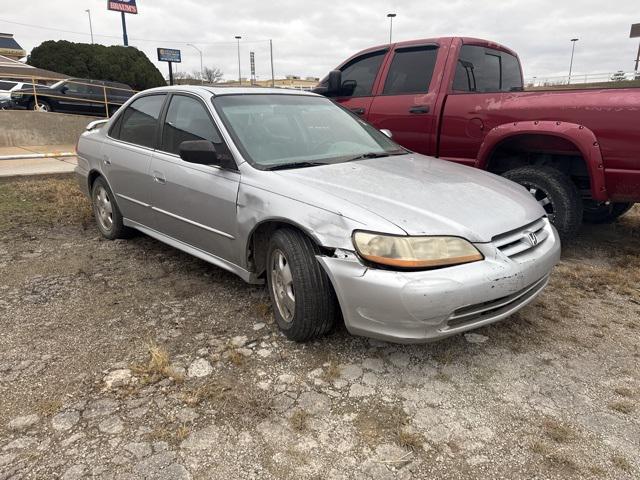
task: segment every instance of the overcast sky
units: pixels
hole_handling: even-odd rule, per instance
[[[127,15],[129,43],[143,50],[166,76],[167,66],[156,61],[156,47],[178,48],[182,50],[183,63],[177,68],[188,71],[199,70],[200,57],[196,50],[185,44],[194,43],[204,51],[204,65],[220,67],[227,78],[237,78],[237,54],[234,36],[241,35],[241,61],[243,78],[249,74],[249,51],[255,51],[257,78],[270,78],[268,39],[273,39],[275,71],[276,77],[292,74],[304,76],[322,76],[348,56],[363,48],[387,42],[389,33],[387,13],[394,12],[394,41],[454,35],[474,36],[496,41],[517,50],[523,63],[526,77],[536,76],[567,75],[571,52],[571,38],[578,37],[574,62],[574,73],[614,72],[620,69],[632,71],[639,39],[629,39],[630,23],[640,23],[640,2],[636,0],[613,0],[609,3],[601,0],[505,0],[476,1],[466,0],[383,0],[351,1],[249,0],[218,1],[204,0],[137,0],[139,15]],[[121,44],[122,32],[119,13],[106,10],[107,0],[31,0],[24,2],[0,1],[0,31],[14,33],[17,41],[28,51],[45,40],[62,39],[78,42],[89,42],[89,23],[85,8],[91,9],[95,42],[105,44]],[[64,32],[8,23],[6,20],[68,31]]]

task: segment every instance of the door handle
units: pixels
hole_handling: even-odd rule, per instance
[[[166,179],[162,173],[158,172],[153,172],[153,181],[160,184],[166,184]]]
[[[430,111],[430,107],[427,105],[416,105],[409,108],[409,112],[413,114],[422,114],[427,113]]]
[[[361,107],[357,107],[359,108],[350,108],[349,110],[354,113],[358,115],[362,115],[365,113],[365,109]]]

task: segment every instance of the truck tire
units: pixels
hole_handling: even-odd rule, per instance
[[[583,212],[583,204],[579,193],[574,183],[565,175],[555,168],[544,166],[525,166],[508,171],[503,174],[504,177],[522,185],[530,192],[547,213],[549,219],[557,229],[562,239],[567,240],[573,238],[577,233],[582,222]]]
[[[583,219],[585,223],[600,224],[607,223],[611,223],[631,209],[635,204],[630,202],[626,203],[611,203],[607,205],[603,204],[599,205],[590,200],[585,202]]]
[[[299,342],[308,341],[326,334],[333,328],[339,316],[339,307],[333,287],[326,273],[315,257],[321,251],[308,237],[298,230],[286,228],[278,230],[272,236],[268,250],[266,274],[268,288],[273,307],[274,316],[279,328],[289,339]]]

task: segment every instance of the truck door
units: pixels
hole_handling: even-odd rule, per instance
[[[379,95],[374,97],[367,120],[379,129],[387,129],[392,132],[394,141],[411,150],[424,154],[435,154],[435,129],[437,114],[435,107],[438,89],[437,81],[431,82],[438,58],[438,46],[433,44],[428,45],[396,48],[386,73]]]
[[[517,120],[500,107],[503,100],[517,92],[522,91],[523,84],[519,61],[517,57],[506,52],[482,46],[465,44],[461,48],[457,63],[451,91],[447,97],[441,122],[440,145],[439,154],[441,158],[469,165],[475,165],[477,155],[487,133],[497,125]]]
[[[373,89],[381,66],[387,52],[386,50],[379,50],[381,51],[369,52],[353,59],[340,68],[342,72],[342,87],[340,92],[332,99],[347,108],[362,118],[367,119],[373,98]]]

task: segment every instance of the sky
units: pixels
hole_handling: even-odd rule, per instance
[[[242,77],[249,77],[249,51],[255,51],[257,78],[270,78],[269,39],[272,39],[275,76],[295,75],[321,77],[346,58],[362,49],[389,42],[389,22],[386,13],[397,13],[393,25],[393,41],[444,36],[471,36],[495,41],[514,49],[521,58],[526,78],[567,75],[571,54],[571,38],[580,38],[576,45],[573,71],[578,74],[633,70],[639,39],[629,39],[630,23],[640,23],[640,2],[636,0],[614,0],[609,4],[600,0],[474,0],[375,0],[359,1],[253,0],[214,1],[200,0],[137,0],[139,14],[126,16],[129,44],[144,51],[165,76],[168,66],[156,60],[156,47],[181,49],[183,62],[177,70],[192,72],[200,69],[199,51],[187,44],[192,43],[203,51],[204,66],[220,68],[227,79],[238,78],[237,35],[241,35],[240,48]],[[107,10],[107,0],[29,0],[18,4],[13,0],[0,0],[0,32],[13,33],[17,41],[28,51],[46,40],[90,41],[88,14],[84,10],[90,8],[95,42],[107,45],[123,43],[120,13]]]

